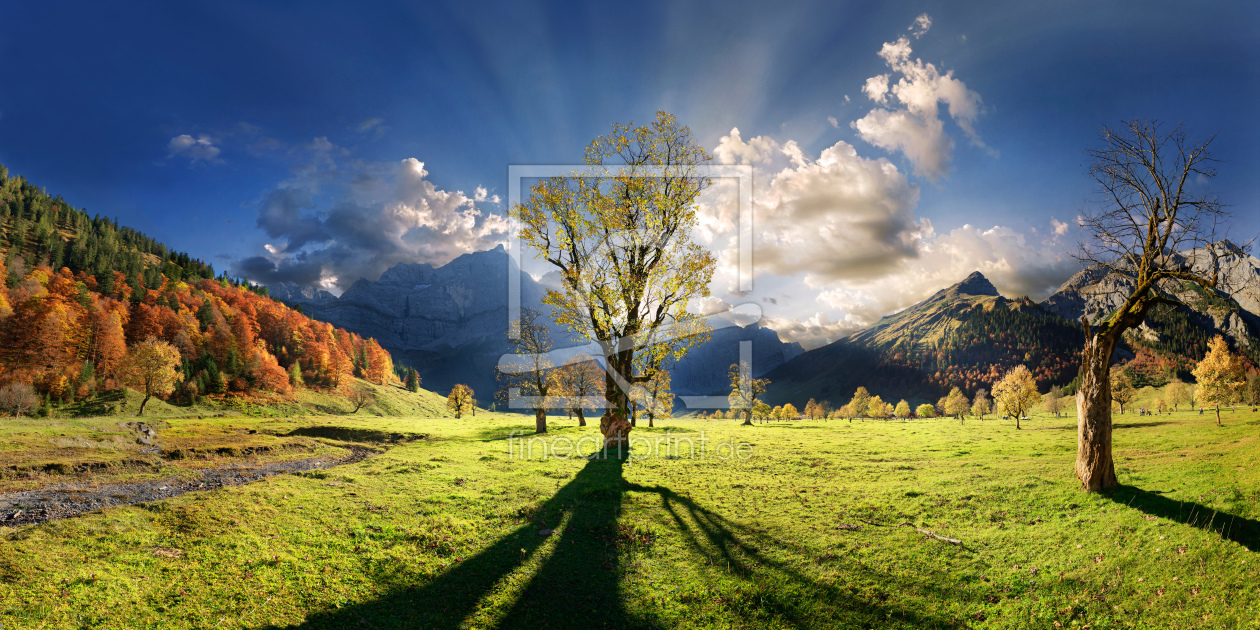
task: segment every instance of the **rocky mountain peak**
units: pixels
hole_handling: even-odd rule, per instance
[[[953,291],[957,293],[980,296],[1000,296],[1000,294],[994,285],[979,271],[975,271],[968,276],[961,282],[952,287]]]

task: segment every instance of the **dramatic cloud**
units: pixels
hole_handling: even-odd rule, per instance
[[[878,54],[893,72],[870,77],[861,89],[872,102],[893,107],[872,109],[865,117],[850,123],[862,139],[891,153],[901,151],[914,166],[915,173],[934,181],[947,173],[952,159],[954,141],[946,134],[939,110],[941,104],[945,104],[952,119],[975,146],[985,147],[974,127],[981,110],[981,98],[961,81],[954,78],[952,70],[942,74],[933,64],[917,59],[911,60],[912,49],[908,38],[902,37],[895,42],[885,43]],[[911,28],[916,38],[927,32],[932,21],[925,13],[919,17]]]
[[[852,146],[842,141],[822,151],[816,160],[806,156],[794,140],[781,146],[770,137],[756,137],[745,143],[736,131],[722,138],[714,154],[728,161],[738,156],[742,162],[766,161],[772,156],[784,166],[779,171],[753,177],[758,184],[754,200],[755,262],[758,271],[788,276],[802,274],[833,280],[871,277],[895,268],[902,259],[915,257],[919,227],[912,216],[919,192],[895,166],[885,159],[872,160],[860,157]],[[712,208],[702,205],[701,223],[719,232],[733,224],[734,215],[714,214]],[[714,208],[730,209],[732,204],[717,204]]]
[[[334,291],[344,290],[361,277],[372,279],[399,262],[419,262],[440,265],[464,253],[489,249],[506,242],[509,225],[506,216],[481,211],[478,202],[498,203],[498,197],[479,187],[473,195],[440,189],[429,178],[423,162],[410,158],[394,164],[355,164],[353,168],[341,169],[333,158],[342,151],[321,137],[306,146],[310,158],[294,168],[294,177],[259,198],[257,224],[270,237],[284,241],[267,245],[268,255],[248,258],[233,265],[233,272],[264,283],[287,281],[315,285]],[[326,200],[327,208],[319,212],[318,200]]]
[[[768,309],[764,324],[778,331],[781,338],[812,346],[829,343],[956,283],[975,271],[981,271],[1008,297],[1028,295],[1039,300],[1058,288],[1078,267],[1057,241],[1066,229],[1056,222],[1045,240],[1001,226],[983,229],[967,225],[939,235],[929,220],[915,216],[920,190],[890,160],[862,158],[854,147],[842,141],[821,151],[815,159],[792,140],[782,143],[763,135],[745,141],[735,129],[712,152],[723,161],[754,164],[753,234],[754,293],[725,301],[756,300]],[[715,295],[737,296],[738,249],[735,234],[738,216],[732,183],[721,179],[700,200],[696,238],[716,252],[718,265],[711,288]]]
[[[215,162],[221,152],[210,137],[203,135],[195,138],[187,134],[182,134],[171,139],[168,144],[168,157],[184,157],[194,163],[202,161]]]
[[[1040,301],[1059,288],[1079,267],[1078,263],[1052,242],[1037,242],[1010,228],[998,226],[986,229],[966,225],[939,236],[929,228],[922,231],[918,257],[907,260],[894,272],[863,282],[824,285],[814,282],[822,291],[817,298],[819,303],[845,313],[846,321],[855,327],[873,324],[878,318],[920,302],[940,290],[958,282],[974,271],[982,272],[1004,296],[1013,298],[1027,296]]]

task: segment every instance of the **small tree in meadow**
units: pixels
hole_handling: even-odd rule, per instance
[[[134,345],[124,357],[118,369],[122,382],[144,394],[137,415],[143,415],[146,404],[155,395],[165,395],[171,393],[178,383],[180,374],[177,369],[180,363],[180,352],[172,345],[151,336],[144,341]]]
[[[868,403],[867,410],[867,415],[872,418],[880,419],[884,419],[888,417],[887,410],[887,405],[880,396],[873,396]]]
[[[754,420],[760,420],[764,422],[769,416],[772,410],[768,404],[760,400],[753,406],[752,413]]]
[[[1120,366],[1112,366],[1110,374],[1110,379],[1112,399],[1120,408],[1120,413],[1123,414],[1125,407],[1135,399],[1137,391],[1127,375]]]
[[[971,412],[973,416],[983,419],[985,415],[992,412],[992,402],[988,397],[988,393],[985,389],[981,388],[976,393],[972,406]]]
[[[935,409],[931,404],[920,404],[916,410],[916,416],[919,418],[936,418]]]
[[[1161,413],[1165,412],[1167,408],[1167,404],[1163,398],[1156,398],[1153,403],[1156,410]]]
[[[1240,357],[1230,351],[1226,342],[1222,336],[1218,335],[1211,340],[1208,353],[1192,371],[1197,383],[1196,399],[1202,407],[1215,407],[1217,423],[1221,427],[1220,407],[1230,405],[1240,400],[1243,390],[1246,385],[1244,365]]]
[[[861,417],[866,414],[871,399],[871,395],[865,387],[858,387],[848,406],[850,410],[850,417],[856,416]]]
[[[911,410],[909,404],[906,400],[902,399],[896,406],[894,411],[894,415],[899,418],[904,419],[908,418],[911,414]]]
[[[1188,386],[1184,382],[1179,379],[1174,379],[1167,387],[1165,395],[1168,403],[1172,405],[1173,410],[1176,411],[1180,405],[1188,403],[1192,400],[1191,393]]]
[[[460,419],[463,413],[471,410],[474,404],[473,389],[464,384],[457,384],[452,388],[447,400],[447,408],[454,413],[456,419]],[[545,427],[544,429],[539,432],[545,432]]]
[[[13,382],[0,387],[0,409],[16,418],[29,413],[39,405],[40,400],[29,383]]]
[[[800,412],[790,403],[785,403],[782,409],[783,420],[795,420],[800,416]]]
[[[944,410],[947,415],[955,417],[960,420],[967,414],[971,406],[970,402],[965,395],[958,387],[954,387],[946,397],[944,403]]]
[[[994,398],[997,405],[1004,413],[1015,418],[1018,429],[1022,428],[1019,421],[1024,415],[1041,397],[1036,387],[1036,383],[1027,367],[1023,365],[1018,365],[1006,374],[994,387]]]
[[[355,407],[351,413],[357,413],[361,408],[374,402],[376,398],[374,392],[369,386],[362,384],[358,384],[349,388],[349,390],[346,395],[348,400]]]
[[[770,382],[768,379],[756,379],[752,377],[751,366],[746,362],[741,361],[730,366],[728,374],[731,390],[728,396],[728,401],[733,412],[738,411],[746,417],[742,425],[752,425],[752,411],[756,404]]]
[[[810,398],[803,409],[804,416],[812,420],[816,419],[819,410],[818,404],[814,398]]]
[[[1063,410],[1063,397],[1062,388],[1058,386],[1052,386],[1047,394],[1045,394],[1043,401],[1043,408],[1047,413],[1051,413],[1058,417]]]

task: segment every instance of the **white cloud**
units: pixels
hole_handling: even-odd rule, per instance
[[[919,227],[912,214],[920,192],[889,160],[861,158],[851,144],[841,141],[814,156],[808,156],[794,140],[781,145],[772,138],[760,135],[745,142],[734,133],[723,138],[714,153],[728,160],[738,156],[758,163],[754,204],[755,262],[758,272],[789,276],[807,274],[830,280],[867,277],[894,268],[904,258],[915,256]],[[732,232],[737,217],[732,184],[723,180],[700,200],[698,237],[719,251],[719,265],[728,270],[736,268],[735,240],[721,241],[721,235]]]
[[[839,123],[836,117],[832,116],[828,116],[827,119],[830,124],[837,129],[840,128]]]
[[[182,134],[171,139],[168,144],[168,157],[180,156],[187,158],[192,162],[207,161],[212,162],[217,161],[221,151],[209,136],[201,135],[195,138],[187,134]]]
[[[762,325],[775,331],[783,342],[793,342],[800,343],[805,350],[811,350],[828,344],[848,336],[859,329],[844,322],[830,322],[824,313],[817,313],[805,319],[766,318],[761,321]]]
[[[975,146],[985,147],[974,127],[981,110],[981,97],[953,76],[952,70],[941,73],[933,64],[917,59],[911,60],[912,50],[909,39],[903,36],[896,41],[885,43],[878,54],[893,72],[868,78],[862,89],[871,101],[884,105],[892,104],[894,108],[877,108],[851,124],[862,139],[889,152],[901,151],[914,166],[916,173],[934,181],[947,173],[952,157],[954,142],[945,132],[939,109],[942,103],[947,106],[949,115]],[[927,31],[931,20],[924,13],[916,21],[916,37]],[[894,75],[900,75],[894,83],[889,84]]]
[[[888,82],[890,77],[889,73],[867,78],[862,90],[870,99],[876,102],[882,103],[886,102],[889,87]]]
[[[691,306],[691,310],[701,315],[708,315],[718,313],[725,312],[731,309],[732,305],[723,299],[713,296],[708,296],[695,301]]]
[[[890,111],[879,107],[851,125],[864,140],[889,152],[901,151],[914,166],[916,174],[922,175],[934,180],[947,172],[952,156],[953,140],[945,134],[942,120],[938,118],[924,119],[905,110]]]
[[[1008,227],[998,226],[986,229],[966,225],[939,236],[931,230],[924,230],[918,257],[905,260],[897,270],[864,283],[839,283],[826,287],[817,297],[818,303],[845,313],[852,326],[872,325],[878,318],[913,305],[929,297],[937,291],[959,282],[975,270],[983,273],[1003,295],[1013,298],[1027,295],[1040,300],[1058,288],[1080,266],[1052,241],[1036,241]]]
[[[476,202],[498,200],[480,186],[473,195],[439,188],[430,179],[424,163],[412,157],[395,163],[355,163],[352,169],[341,169],[331,160],[295,165],[295,176],[260,199],[258,225],[273,239],[284,239],[284,245],[268,244],[268,254],[236,262],[232,272],[261,282],[292,281],[302,284],[336,285],[344,289],[361,277],[373,278],[399,262],[422,262],[441,265],[464,253],[490,249],[507,241],[510,220],[502,214],[481,212]],[[316,189],[340,190],[341,196],[324,209],[316,207]],[[324,138],[318,138],[307,147],[314,153],[327,154],[339,150]]]
[[[489,195],[487,189],[481,185],[475,188],[474,199],[475,202],[483,202],[488,201],[495,204],[500,203],[500,197],[497,195]]]
[[[719,163],[726,164],[743,164],[768,163],[780,146],[773,139],[763,136],[758,136],[746,142],[742,140],[739,128],[732,128],[731,132],[720,139],[718,145],[714,150],[714,155]]]
[[[917,39],[928,32],[932,24],[931,18],[925,12],[917,17],[912,25],[907,30],[911,31],[912,35]]]
[[[1051,218],[1051,224],[1053,229],[1053,233],[1057,236],[1062,236],[1066,234],[1070,227],[1068,223],[1062,222],[1055,218]]]

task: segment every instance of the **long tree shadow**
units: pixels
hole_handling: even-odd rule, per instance
[[[476,610],[483,598],[495,592],[501,581],[519,569],[535,555],[549,538],[539,534],[564,522],[554,551],[501,622],[501,627],[651,627],[647,623],[628,614],[619,598],[617,557],[611,548],[624,487],[621,471],[623,460],[611,458],[592,460],[568,483],[536,510],[530,521],[421,587],[404,586],[379,599],[314,614],[295,628],[345,628],[350,627],[455,629]]]
[[[886,622],[893,618],[915,627],[952,628],[966,624],[900,606],[819,581],[772,555],[789,547],[766,533],[728,519],[665,487],[631,484],[622,477],[622,459],[593,459],[567,484],[540,506],[534,519],[422,586],[402,585],[377,600],[317,613],[293,628],[457,628],[503,588],[506,579],[531,560],[549,539],[539,533],[556,527],[556,545],[504,614],[488,613],[499,628],[659,628],[665,625],[650,613],[630,612],[622,583],[624,557],[618,547],[618,519],[627,492],[656,494],[681,538],[716,571],[742,579],[747,597],[727,604],[728,612],[748,626],[777,619],[796,627],[833,627]],[[910,589],[943,601],[961,597],[953,587],[879,573],[862,565],[845,567],[850,576],[859,574],[883,585],[884,597]],[[832,618],[819,619],[810,602],[826,602]]]
[[[1217,534],[1225,539],[1235,541],[1253,552],[1260,550],[1260,521],[1231,514],[1214,509],[1195,502],[1182,501],[1166,497],[1161,493],[1144,490],[1133,486],[1122,485],[1109,492],[1107,496],[1115,502],[1137,509],[1150,515],[1164,518]]]

